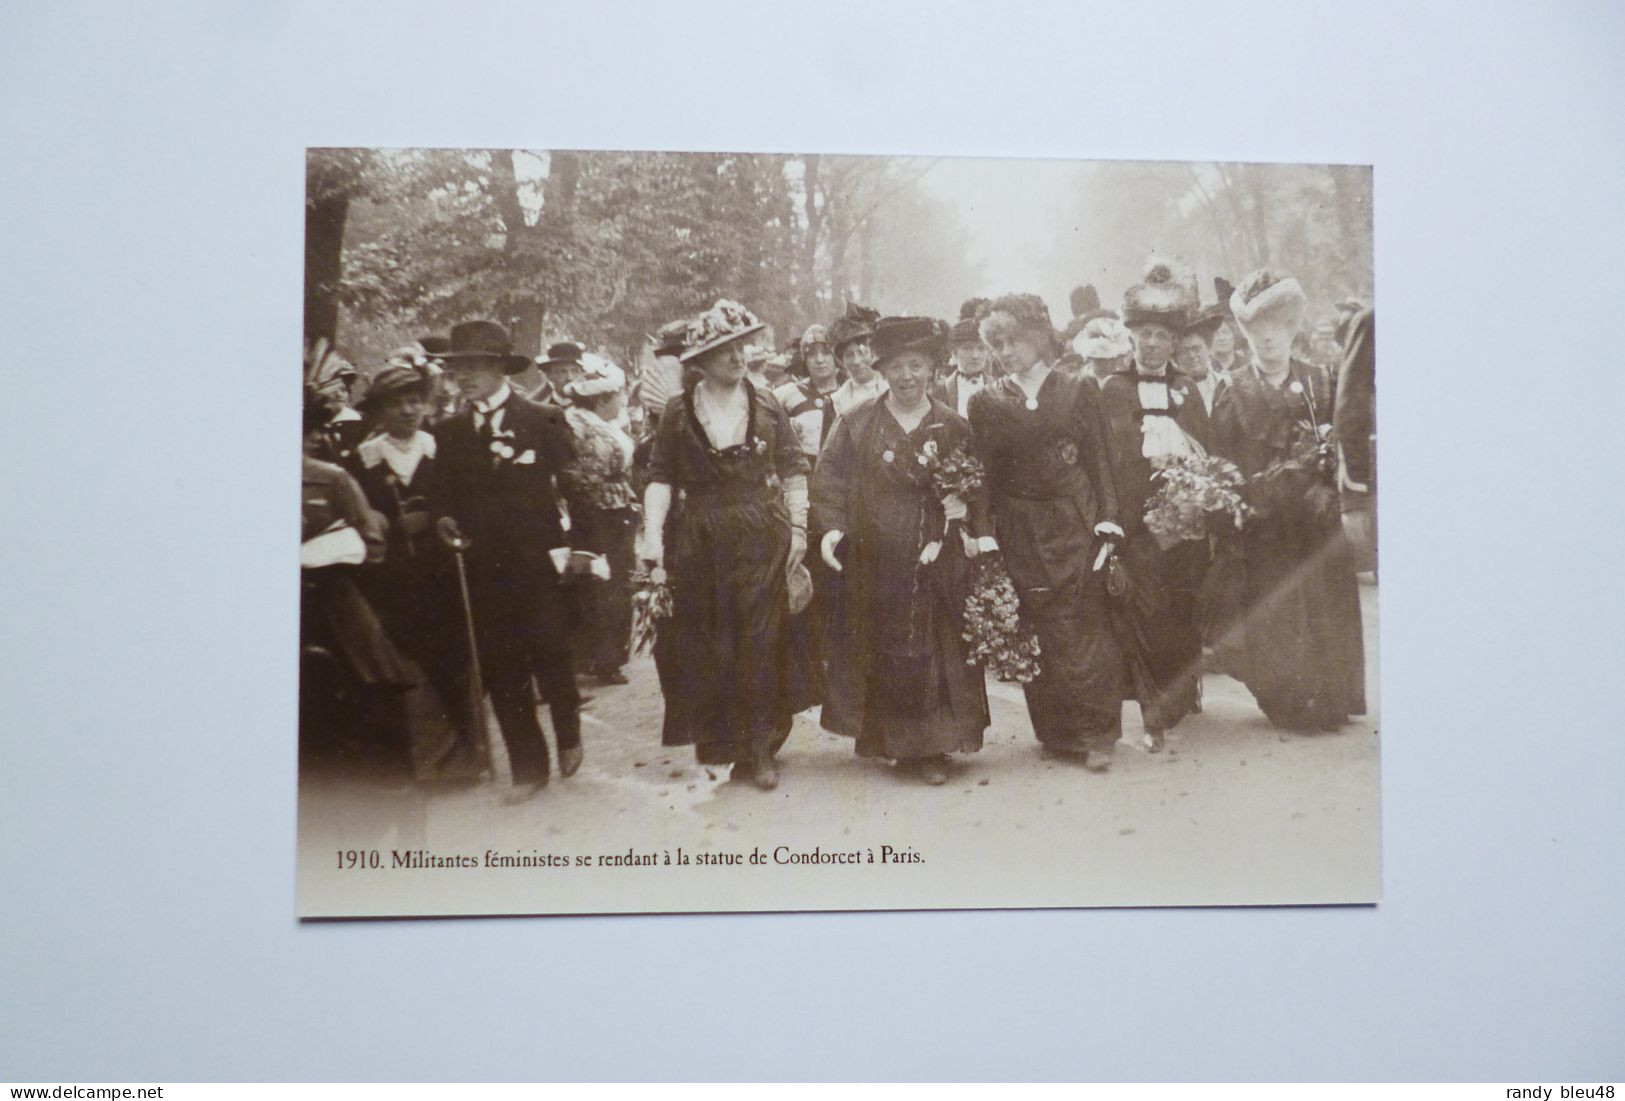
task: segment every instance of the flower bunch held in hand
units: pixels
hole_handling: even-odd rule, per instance
[[[924,445],[922,453],[926,459],[933,492],[940,498],[952,495],[966,502],[980,492],[985,482],[985,469],[980,461],[962,445],[943,452],[934,439]]]
[[[634,654],[641,654],[651,648],[658,635],[661,623],[670,617],[673,611],[672,587],[663,568],[656,567],[634,577],[632,645]]]
[[[963,637],[968,645],[967,665],[984,665],[1002,679],[1011,679],[1023,684],[1029,683],[1040,674],[1038,639],[1021,620],[1018,598],[1013,583],[997,554],[988,554],[978,558],[973,583],[965,604]]]
[[[1252,509],[1258,516],[1281,515],[1306,515],[1312,518],[1324,519],[1337,514],[1339,508],[1336,487],[1336,454],[1329,439],[1330,426],[1301,421],[1296,424],[1287,454],[1275,460],[1250,479]]]
[[[1147,527],[1161,548],[1167,549],[1180,542],[1205,540],[1210,534],[1221,534],[1225,528],[1238,529],[1244,524],[1249,510],[1241,492],[1245,478],[1234,464],[1216,455],[1175,457],[1152,474],[1158,488],[1147,501],[1144,519]]]

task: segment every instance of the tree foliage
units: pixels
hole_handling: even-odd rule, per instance
[[[889,309],[924,309],[910,241],[928,240],[932,270],[959,272],[967,295],[976,277],[964,258],[964,238],[949,210],[920,191],[920,164],[891,158],[764,154],[408,150],[379,152],[369,157],[349,211],[341,277],[332,288],[346,320],[339,344],[361,364],[376,362],[391,346],[471,316],[493,316],[510,327],[520,351],[533,355],[552,339],[579,339],[626,362],[636,360],[648,335],[673,318],[694,314],[721,296],[746,302],[785,344],[807,324],[840,311],[846,298],[883,301]],[[958,301],[933,304],[950,313]]]

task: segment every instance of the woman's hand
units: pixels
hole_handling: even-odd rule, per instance
[[[933,540],[923,547],[919,557],[919,564],[923,566],[933,563],[939,556],[942,545],[941,540]]]
[[[965,519],[968,513],[967,505],[956,494],[949,494],[942,499],[942,503],[946,521],[951,522]]]
[[[807,550],[807,535],[805,529],[798,527],[792,527],[791,534],[791,543],[787,563],[787,570],[792,571],[804,560]]]
[[[836,556],[836,548],[844,536],[843,532],[836,530],[831,530],[824,535],[821,541],[820,551],[821,557],[825,564],[835,572],[841,572],[843,568]]]
[[[1101,546],[1093,565],[1092,572],[1097,572],[1103,568],[1114,552],[1117,544],[1126,536],[1123,530],[1118,524],[1103,521],[1095,526],[1094,533],[1101,541]]]

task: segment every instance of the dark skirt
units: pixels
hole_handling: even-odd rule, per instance
[[[1364,661],[1358,588],[1346,543],[1337,527],[1258,523],[1245,532],[1240,567],[1231,573],[1243,590],[1243,614],[1229,636],[1236,643],[1232,671],[1250,690],[1268,718],[1277,726],[1304,729],[1335,727],[1352,715],[1365,714]]]
[[[1125,598],[1111,600],[1112,615],[1125,661],[1127,698],[1138,700],[1146,729],[1167,730],[1198,709],[1200,696],[1201,632],[1197,615],[1198,594],[1207,563],[1207,543],[1186,540],[1162,550],[1149,532],[1140,531],[1128,538],[1119,552],[1122,564],[1131,578],[1131,589]]]
[[[917,562],[921,540],[911,526],[871,526],[848,536],[853,548],[846,557],[841,591],[842,601],[831,622],[828,691],[821,721],[825,728],[855,739],[857,755],[905,760],[979,750],[990,719],[983,671],[966,663],[963,636],[963,609],[971,565],[963,556],[957,526],[952,527],[937,561],[922,569]]]
[[[593,535],[588,549],[606,557],[610,571],[609,580],[585,579],[581,582],[584,621],[579,661],[586,671],[605,671],[618,669],[629,661],[633,593],[632,576],[635,566],[636,513],[630,508],[596,510],[589,525]]]
[[[786,567],[790,543],[789,517],[776,488],[768,492],[688,495],[676,527],[676,544],[668,560],[673,593],[673,616],[663,630],[665,713],[662,741],[668,745],[693,745],[700,763],[723,764],[751,759],[782,744],[790,729],[789,621]]]
[[[1111,749],[1120,736],[1125,681],[1123,657],[1111,624],[1102,574],[1091,570],[1097,543],[1078,505],[1068,498],[1031,499],[1004,497],[996,500],[997,538],[1018,596],[1022,618],[1037,633],[1040,675],[1024,687],[1029,713],[1038,741],[1062,753]]]

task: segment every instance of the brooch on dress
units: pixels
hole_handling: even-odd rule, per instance
[[[890,449],[885,449],[882,454],[882,460],[886,463],[892,463],[895,459],[895,455],[894,451]]]

